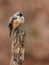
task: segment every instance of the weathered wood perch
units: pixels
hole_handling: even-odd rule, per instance
[[[25,41],[24,43],[26,33],[25,32],[25,31],[21,29],[18,29],[14,31],[13,38],[11,46],[11,56],[10,65],[22,65],[23,62],[25,57],[25,50],[24,45]]]

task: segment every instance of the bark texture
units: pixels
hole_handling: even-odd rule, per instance
[[[13,37],[11,48],[11,56],[10,65],[22,65],[23,61],[24,61],[25,53],[24,43],[25,31],[24,30],[18,29],[19,30],[15,30]]]

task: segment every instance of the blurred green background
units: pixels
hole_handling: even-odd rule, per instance
[[[8,23],[9,17],[13,15],[14,13],[18,11],[22,11],[25,18],[25,22],[23,27],[26,31],[26,38],[25,42],[26,54],[26,58],[23,64],[24,65],[49,65],[49,0],[0,0],[0,65],[9,65],[10,57],[10,52],[11,42],[11,38],[9,36]]]

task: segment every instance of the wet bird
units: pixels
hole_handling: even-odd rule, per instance
[[[11,36],[12,30],[14,30],[20,27],[23,22],[24,24],[24,17],[22,13],[23,12],[18,11],[20,12],[16,12],[13,16],[11,16],[8,23],[8,27],[10,31],[10,38]]]

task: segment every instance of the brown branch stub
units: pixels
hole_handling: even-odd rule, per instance
[[[21,29],[18,29],[14,31],[12,44],[11,47],[11,56],[10,65],[22,65],[23,61],[24,61],[25,53],[24,43],[26,32],[25,31]]]

